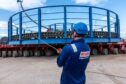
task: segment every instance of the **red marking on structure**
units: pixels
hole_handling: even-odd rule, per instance
[[[80,57],[88,57],[90,54],[90,52],[88,51],[84,52],[82,52],[80,53]]]

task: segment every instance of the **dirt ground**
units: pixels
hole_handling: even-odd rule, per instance
[[[56,64],[56,56],[52,57],[21,57],[15,58],[9,57],[11,58],[0,58],[0,84],[61,84],[59,83],[60,79],[60,75],[62,70],[62,68],[58,68]],[[120,54],[122,55],[117,55],[99,56],[93,56],[91,59],[90,63],[86,72],[87,76],[87,83],[85,84],[126,84],[126,54]]]

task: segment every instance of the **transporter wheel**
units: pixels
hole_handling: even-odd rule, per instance
[[[45,55],[48,56],[53,56],[54,54],[54,50],[50,49],[49,48],[46,52],[45,50]]]
[[[7,53],[9,58],[10,57],[12,56],[12,51],[8,51]]]
[[[7,51],[5,50],[3,51],[2,52],[2,57],[7,57]]]
[[[126,53],[126,48],[124,51],[125,55]]]
[[[2,51],[0,51],[0,57],[2,57]]]
[[[34,52],[34,56],[40,56],[41,54],[39,50],[35,50]]]
[[[108,55],[109,53],[108,49],[106,48],[104,49],[103,50],[103,55]]]
[[[20,58],[23,54],[22,55],[22,50],[20,50],[19,49],[18,54]]]
[[[13,57],[17,57],[18,55],[18,51],[17,50],[13,50],[15,51],[11,51],[13,52],[12,55]]]
[[[27,50],[23,51],[23,55],[24,57],[28,57],[29,56],[29,52],[30,51]]]
[[[115,54],[119,54],[119,49],[118,48],[114,48],[113,53]]]
[[[93,50],[92,48],[92,55],[98,55],[98,50],[94,48]]]
[[[44,50],[42,50],[40,51],[41,55],[42,56],[46,55],[45,54]]]
[[[124,53],[125,55],[126,53],[126,48],[125,46]]]
[[[31,49],[29,52],[29,56],[34,56],[34,53]]]

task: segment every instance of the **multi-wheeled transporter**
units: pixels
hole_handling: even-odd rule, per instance
[[[11,16],[8,23],[8,45],[1,46],[0,50],[1,52],[1,56],[5,57],[8,56],[15,56],[13,57],[20,56],[35,56],[48,55],[52,55],[55,53],[55,49],[50,46],[52,46],[56,48],[62,48],[65,44],[69,44],[72,40],[71,36],[71,32],[75,23],[82,22],[86,23],[88,25],[88,29],[89,31],[87,36],[85,40],[90,46],[91,48],[91,54],[95,55],[100,54],[109,54],[113,53],[117,54],[122,52],[122,50],[124,54],[126,51],[126,44],[122,43],[118,43],[121,42],[120,35],[120,24],[118,15],[114,12],[103,8],[89,6],[73,5],[62,5],[60,6],[51,6],[35,8],[19,12]]]

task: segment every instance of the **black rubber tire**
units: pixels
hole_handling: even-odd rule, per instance
[[[2,51],[2,56],[3,58],[7,57],[7,51],[5,50],[6,51]]]
[[[45,53],[42,49],[40,52],[42,57],[43,55],[44,57]]]
[[[126,54],[126,47],[124,50],[124,54]]]
[[[126,50],[124,50],[124,54],[126,54]]]
[[[34,51],[34,56],[36,56],[37,57],[41,55],[40,51],[39,50],[35,50],[37,51]]]
[[[19,51],[16,50],[12,51],[12,55],[13,57],[17,57],[18,56],[18,52]]]
[[[0,57],[2,57],[2,51],[0,51]]]
[[[92,55],[98,55],[98,50],[94,48],[92,50]]]
[[[23,54],[22,50],[19,50],[18,53],[19,57],[22,57],[23,55]]]
[[[29,51],[25,50],[24,52],[23,50],[23,55],[24,57],[28,57],[29,55]]]
[[[109,53],[108,49],[106,48],[104,48],[103,51],[103,55],[108,55]]]
[[[7,53],[8,57],[12,57],[12,51],[8,51]]]
[[[115,54],[119,54],[119,49],[118,48],[114,48],[113,53]]]
[[[29,56],[34,56],[34,53],[31,49],[29,52]]]
[[[51,49],[47,49],[49,50],[45,51],[45,55],[48,56],[53,56],[54,55],[54,51]]]

